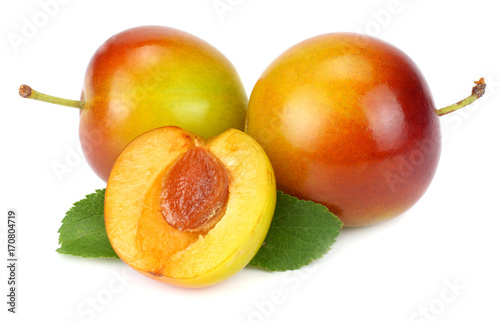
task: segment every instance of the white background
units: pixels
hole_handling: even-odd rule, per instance
[[[0,85],[0,137],[1,239],[0,306],[1,320],[204,320],[385,320],[499,320],[500,282],[500,211],[499,207],[500,183],[500,81],[499,6],[496,1],[367,0],[363,1],[294,1],[221,0],[233,9],[220,15],[214,7],[215,0],[191,1],[67,1],[50,17],[22,45],[15,47],[9,42],[9,34],[22,35],[23,24],[44,13],[39,1],[3,1],[0,11],[1,34]],[[182,289],[155,282],[137,274],[117,260],[77,258],[56,253],[60,221],[73,203],[92,191],[106,186],[90,169],[79,153],[77,110],[22,99],[17,96],[18,85],[26,83],[43,92],[75,99],[79,98],[87,63],[97,47],[112,35],[127,28],[146,24],[166,25],[187,31],[211,43],[229,58],[240,73],[249,95],[261,72],[274,58],[289,47],[309,37],[328,32],[357,31],[375,35],[401,48],[419,65],[431,88],[438,108],[468,96],[474,80],[484,75],[488,84],[487,95],[474,106],[441,119],[444,140],[441,160],[435,179],[424,197],[407,213],[391,221],[373,227],[344,230],[329,254],[311,266],[298,272],[274,273],[248,268],[217,286],[199,290]],[[18,314],[7,314],[6,223],[9,208],[18,210]],[[58,178],[53,164],[67,164],[72,170]]]

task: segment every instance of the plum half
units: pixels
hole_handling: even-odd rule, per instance
[[[161,127],[147,132],[132,141],[119,156],[111,172],[105,195],[105,226],[111,245],[122,260],[142,274],[165,283],[188,287],[202,287],[217,283],[236,273],[249,263],[264,241],[274,213],[276,198],[276,191],[274,173],[269,160],[260,145],[248,135],[238,130],[231,129],[205,142],[203,138],[177,127]]]

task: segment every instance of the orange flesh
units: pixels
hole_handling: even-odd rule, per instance
[[[188,287],[203,287],[222,281],[243,268],[257,252],[265,237],[274,212],[276,191],[273,170],[269,161],[260,146],[249,136],[237,130],[230,130],[205,143],[201,138],[175,127],[163,127],[148,132],[130,143],[117,160],[106,189],[105,210],[106,231],[112,246],[123,261],[144,275],[161,282]],[[203,181],[199,176],[185,173],[191,166],[213,168],[212,160],[222,172],[222,177],[228,176],[228,198],[219,214],[221,219],[215,218],[206,223],[214,225],[202,231],[182,231],[170,225],[165,218],[162,208],[162,195],[169,179],[178,176],[189,177],[189,181]],[[207,176],[220,174],[208,171]],[[205,209],[210,208],[216,202],[212,201]]]
[[[229,178],[225,166],[210,152],[204,148],[196,146],[192,148],[178,159],[166,174],[164,180],[160,204],[163,216],[169,225],[181,231],[189,231],[194,232],[206,230],[214,226],[224,214],[229,195]]]

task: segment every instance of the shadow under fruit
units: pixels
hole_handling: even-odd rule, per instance
[[[347,33],[333,33],[312,38],[298,44],[283,53],[265,70],[252,91],[248,107],[246,131],[262,145],[274,167],[278,189],[297,197],[322,203],[340,218],[346,226],[360,226],[373,224],[401,214],[419,200],[429,186],[437,168],[441,149],[441,141],[439,116],[460,108],[481,96],[486,85],[480,80],[469,99],[436,111],[428,85],[415,64],[400,50],[386,43],[371,37]]]

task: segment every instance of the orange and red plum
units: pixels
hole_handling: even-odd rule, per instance
[[[441,148],[440,124],[429,88],[419,69],[402,51],[382,41],[366,36],[347,33],[334,33],[311,38],[294,46],[282,54],[265,70],[252,91],[248,107],[246,131],[262,145],[274,167],[278,189],[297,197],[322,203],[340,218],[346,226],[370,225],[396,216],[404,212],[420,199],[430,184],[437,167]]]

